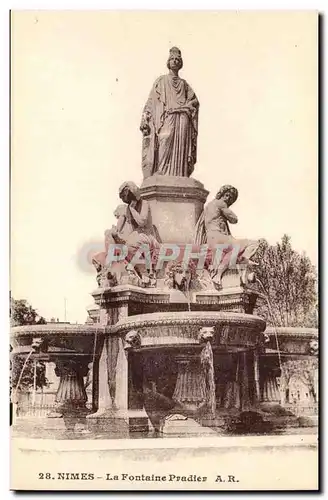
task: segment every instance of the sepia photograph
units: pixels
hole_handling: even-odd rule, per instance
[[[10,213],[10,462],[12,490],[91,490],[318,491],[319,336],[318,259],[318,144],[319,17],[317,11],[190,11],[12,10],[10,17],[11,198]]]

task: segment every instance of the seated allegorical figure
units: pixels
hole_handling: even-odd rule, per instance
[[[195,242],[199,245],[207,243],[214,253],[218,245],[222,245],[223,252],[221,260],[216,267],[211,270],[213,280],[217,285],[221,285],[221,279],[224,272],[230,267],[232,255],[236,255],[236,263],[239,268],[243,267],[243,272],[241,275],[241,280],[242,284],[246,284],[246,279],[247,265],[257,265],[251,259],[258,249],[259,244],[258,240],[242,239],[237,239],[232,236],[229,227],[229,223],[236,224],[238,221],[237,215],[229,208],[238,199],[238,192],[235,187],[228,185],[224,185],[219,190],[214,200],[207,204],[196,225],[196,231]]]
[[[110,245],[121,244],[127,246],[128,253],[126,257],[125,263],[112,263],[110,267],[114,273],[116,268],[120,268],[130,262],[133,257],[143,244],[149,248],[151,256],[159,248],[159,244],[155,236],[155,231],[151,221],[150,208],[149,204],[146,200],[142,200],[138,186],[132,182],[126,182],[119,188],[119,195],[124,204],[119,205],[114,212],[117,222],[115,226],[105,232],[105,251],[98,254],[93,257],[93,262],[98,272],[103,267],[107,264],[106,259]],[[147,265],[137,264],[133,268],[141,279],[152,270],[147,268]]]
[[[114,210],[114,215],[117,220],[117,224],[112,226],[112,228],[105,231],[105,251],[100,252],[92,256],[92,263],[97,271],[97,279],[99,285],[99,282],[102,278],[103,271],[105,270],[106,260],[109,244],[114,242],[114,235],[119,235],[123,226],[126,209],[126,205],[121,204]],[[120,240],[119,236],[117,239]],[[119,241],[116,242],[119,243]]]
[[[155,236],[154,228],[151,219],[150,208],[149,203],[145,200],[141,199],[140,190],[136,184],[132,182],[126,182],[119,188],[119,195],[121,199],[126,205],[126,212],[124,216],[125,219],[122,223],[122,228],[119,236],[123,235],[123,238],[128,248],[129,253],[134,254],[137,249],[142,245],[148,245],[151,252],[158,248],[159,244]]]

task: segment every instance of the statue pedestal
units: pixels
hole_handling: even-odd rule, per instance
[[[145,179],[141,187],[141,197],[149,202],[151,210],[152,222],[156,229],[160,238],[162,243],[193,243],[196,223],[202,211],[209,192],[205,190],[203,184],[192,178],[172,176],[157,175]]]

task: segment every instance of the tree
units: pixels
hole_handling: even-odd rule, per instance
[[[10,308],[11,326],[29,325],[36,324],[46,324],[45,318],[39,315],[35,309],[25,300],[16,300],[12,297],[10,300]],[[38,360],[36,362],[36,367],[33,359],[29,358],[22,374],[19,386],[19,390],[27,390],[34,386],[34,375],[36,372],[36,388],[41,388],[48,385],[48,381],[45,375],[45,363]],[[15,388],[17,385],[27,356],[16,355],[12,357],[11,364],[11,388]]]
[[[300,381],[309,389],[309,393],[312,397],[314,402],[317,402],[317,398],[315,382],[315,373],[318,368],[318,359],[316,358],[308,359],[304,359],[294,360],[290,359],[283,364],[282,375],[282,386],[286,392],[286,399],[289,403],[289,385],[292,377],[296,377]]]
[[[46,377],[46,370],[45,363],[42,361],[29,359],[27,362],[23,372],[21,378],[18,389],[22,391],[27,391],[34,386],[34,370],[36,375],[36,389],[41,389],[46,386],[48,386],[48,381]],[[26,358],[18,355],[13,357],[11,368],[11,376],[10,380],[12,389],[16,389]],[[36,363],[36,367],[34,367],[34,363]]]
[[[256,313],[266,318],[268,324],[279,326],[301,326],[318,327],[317,300],[317,275],[315,267],[304,253],[300,254],[292,248],[290,236],[284,235],[281,241],[274,245],[269,245],[266,240],[261,240],[259,249],[255,259],[259,265],[255,270],[256,276],[263,286],[262,292],[267,296],[269,303],[261,299]]]
[[[29,325],[38,324],[46,324],[46,319],[40,316],[37,312],[26,300],[17,300],[11,297],[10,302],[10,308],[11,326]]]

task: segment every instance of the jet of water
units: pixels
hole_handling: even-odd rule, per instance
[[[34,349],[31,349],[31,350],[28,354],[26,358],[20,373],[16,387],[14,392],[15,398],[16,400],[17,393],[20,386],[21,381],[24,371],[31,356],[34,351]]]
[[[190,276],[186,279],[185,284],[185,294],[187,299],[188,311],[189,312],[191,312],[191,286],[190,288],[191,282],[191,276]]]
[[[214,373],[213,352],[212,347],[210,341],[207,341],[201,353],[201,363],[203,368],[206,381],[207,393],[207,401],[211,417],[214,418],[216,409],[216,401],[215,386]]]
[[[282,373],[283,369],[281,359],[281,355],[280,351],[278,338],[277,329],[270,301],[268,295],[265,290],[264,286],[261,281],[257,278],[256,277],[256,282],[258,282],[262,290],[264,297],[266,300],[268,307],[269,312],[273,326],[273,328],[276,344],[278,356],[279,366]]]

